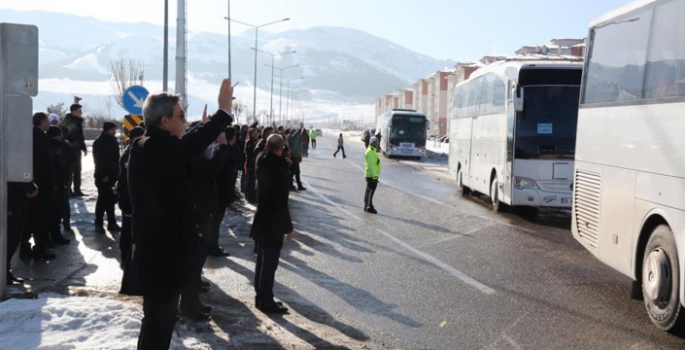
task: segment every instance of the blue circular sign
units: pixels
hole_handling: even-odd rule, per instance
[[[142,115],[142,110],[144,103],[146,99],[149,94],[148,90],[142,86],[136,85],[127,88],[124,92],[122,97],[122,101],[126,110],[130,113],[136,115]]]

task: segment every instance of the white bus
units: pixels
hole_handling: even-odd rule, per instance
[[[386,157],[407,157],[418,158],[425,157],[426,151],[427,129],[430,127],[425,115],[414,110],[398,109],[393,109],[377,117],[376,135],[380,134],[380,146],[383,153]]]
[[[576,153],[575,184],[572,230],[575,238],[601,261],[634,280],[634,296],[642,295],[649,317],[661,330],[672,331],[682,328],[685,321],[685,167],[685,20],[685,0],[649,0],[636,2],[595,20],[590,27],[587,57],[581,92]]]
[[[572,204],[572,185],[579,89],[582,73],[582,59],[560,58],[537,59],[530,57],[520,57],[493,63],[475,72],[470,79],[456,86],[450,129],[449,169],[464,194],[474,191],[489,195],[494,209],[499,211],[504,205],[537,208],[542,207],[570,209]]]

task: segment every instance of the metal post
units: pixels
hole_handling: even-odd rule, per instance
[[[259,51],[255,50],[254,71],[254,80],[253,85],[254,83],[253,104],[253,115],[255,119],[257,118],[256,111],[257,79],[257,56],[258,52]],[[255,27],[255,49],[258,49],[258,27]]]
[[[270,122],[273,122],[273,94],[274,74],[274,69],[275,59],[275,55],[272,55],[272,66],[271,64],[272,70],[271,88],[270,103],[270,114],[269,112],[270,118]]]
[[[231,72],[232,72],[231,65],[231,21],[227,20],[228,24],[228,75],[229,79],[232,79]],[[227,0],[228,6],[228,18],[230,19],[231,18],[230,13],[230,0]]]
[[[163,91],[166,92],[168,91],[168,26],[168,1],[170,0],[165,0],[164,7],[164,36],[163,69]]]
[[[279,117],[282,117],[282,91],[283,73],[283,69],[281,69],[280,85],[279,100]]]
[[[183,107],[187,107],[188,103],[186,89],[186,72],[187,68],[186,53],[186,0],[178,0],[177,39],[176,73],[176,84],[175,89],[176,93],[181,95]]]

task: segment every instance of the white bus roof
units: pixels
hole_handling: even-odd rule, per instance
[[[607,13],[591,22],[590,27],[592,28],[604,23],[608,22],[616,18],[648,5],[657,1],[658,0],[638,0]]]
[[[414,110],[406,110],[398,109],[394,109],[387,112],[385,113],[389,115],[394,115],[398,114],[414,116],[425,116],[425,114]]]
[[[519,57],[513,57],[506,60],[494,62],[474,72],[468,81],[490,73],[495,73],[501,76],[506,75],[508,70],[512,67],[517,73],[524,68],[551,68],[574,69],[583,69],[582,59],[569,59],[561,57],[553,57],[553,59],[549,59],[548,57],[540,58],[525,56],[521,56]],[[518,81],[518,76],[514,79]]]

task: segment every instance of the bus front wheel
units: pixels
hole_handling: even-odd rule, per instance
[[[679,288],[680,284],[680,274],[678,262],[678,253],[676,247],[676,243],[670,228],[666,225],[659,225],[652,233],[647,244],[643,258],[642,271],[642,289],[645,307],[651,320],[656,326],[665,331],[671,332],[679,330],[685,322],[685,311],[680,302]]]
[[[498,181],[496,176],[494,176],[493,181],[492,179],[490,194],[491,202],[493,210],[496,211],[500,212],[504,210],[504,204],[500,202],[498,195]]]

